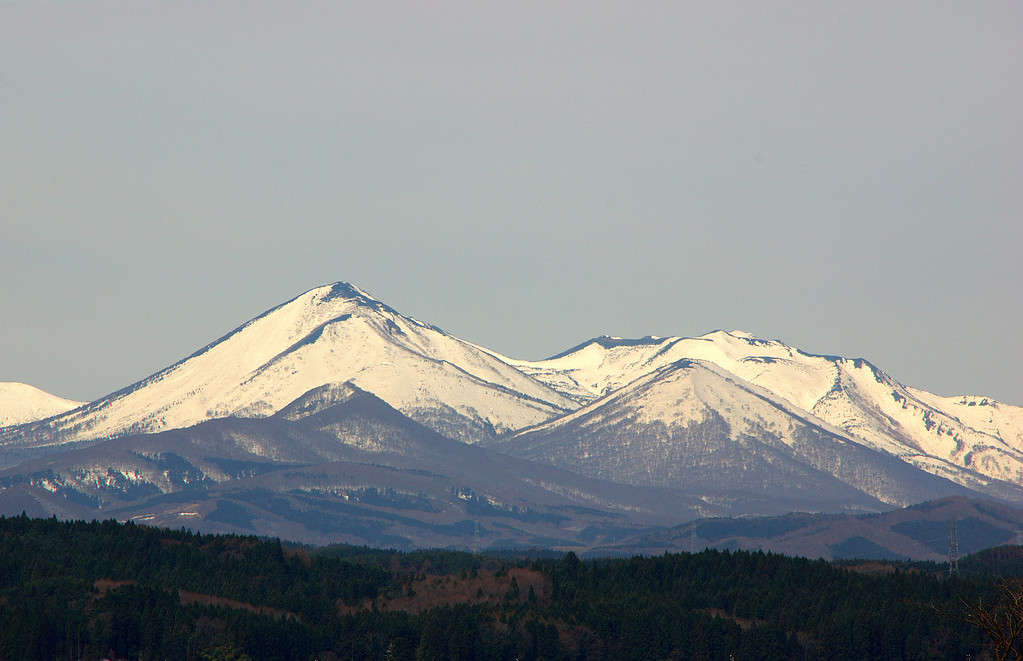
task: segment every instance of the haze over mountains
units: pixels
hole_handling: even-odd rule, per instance
[[[857,515],[796,513],[775,517],[756,517],[704,519],[622,540],[612,547],[592,549],[589,553],[597,555],[644,553],[654,555],[670,552],[699,550],[705,547],[759,549],[780,553],[813,557],[902,560],[909,558],[942,562],[948,558],[950,522],[956,522],[959,551],[964,555],[1003,544],[1020,544],[1023,510],[990,502],[953,498],[947,498],[882,513]]]
[[[314,289],[267,311],[174,365],[85,406],[4,384],[0,406],[0,509],[77,517],[101,510],[125,517],[179,526],[183,515],[190,526],[292,535],[296,538],[407,545],[456,545],[468,535],[480,543],[592,545],[700,516],[783,513],[794,510],[839,512],[874,511],[946,496],[982,496],[1023,504],[1023,409],[980,396],[943,397],[904,385],[864,359],[817,355],[738,331],[716,331],[697,338],[653,337],[631,340],[599,336],[542,362],[512,359],[402,314],[353,285],[341,282]]]

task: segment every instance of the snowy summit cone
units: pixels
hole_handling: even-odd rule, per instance
[[[59,414],[80,406],[85,402],[71,400],[54,395],[27,384],[16,382],[0,382],[0,428],[13,425],[21,424]]]
[[[445,435],[469,442],[547,419],[575,405],[570,399],[520,372],[494,356],[435,327],[403,315],[351,283],[339,282],[313,289],[259,315],[181,361],[145,379],[65,415],[7,430],[1,440],[32,445],[50,445],[64,442],[183,427],[208,419],[229,416],[268,416],[317,386],[348,381],[374,394],[402,412]]]

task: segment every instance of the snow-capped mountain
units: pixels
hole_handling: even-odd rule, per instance
[[[770,393],[804,416],[809,415],[843,431],[848,438],[869,448],[888,453],[925,470],[973,488],[1000,481],[1023,485],[1023,407],[1006,405],[989,398],[964,396],[947,398],[905,386],[864,359],[810,354],[775,340],[761,339],[740,331],[716,331],[700,337],[649,337],[632,340],[608,337],[595,338],[544,361],[525,361],[500,357],[519,370],[581,402],[589,402],[682,359],[706,361]]]
[[[267,418],[216,418],[191,427],[150,434],[128,435],[26,461],[0,472],[0,515],[28,512],[32,515],[82,519],[113,517],[164,526],[279,536],[318,544],[339,542],[407,547],[489,545],[544,546],[604,543],[697,516],[750,512],[748,500],[718,505],[679,490],[642,488],[602,481],[451,440],[408,418],[375,396],[349,383],[319,386]],[[760,503],[770,511],[787,511],[786,503]]]
[[[369,393],[437,433],[457,441],[494,443],[505,451],[602,478],[661,488],[703,489],[717,497],[754,498],[795,503],[817,502],[830,508],[876,508],[879,503],[903,504],[967,489],[1016,502],[1023,501],[1023,409],[982,397],[943,397],[903,385],[864,359],[811,354],[783,343],[736,331],[716,331],[700,337],[595,338],[542,362],[512,359],[402,314],[353,285],[341,282],[313,289],[266,312],[172,366],[97,401],[46,418],[0,429],[0,466],[113,437],[177,429],[224,417],[257,418],[288,414],[284,407],[333,405],[357,391]],[[345,445],[373,453],[388,445],[384,438],[365,436],[357,426],[346,429]],[[743,478],[733,485],[720,483],[730,475]]]
[[[41,422],[6,430],[0,437],[7,445],[25,443],[38,446],[185,427],[208,419],[229,416],[268,416],[319,385],[349,381],[373,393],[407,415],[449,437],[470,441],[540,422],[576,406],[572,400],[510,366],[494,356],[431,325],[403,315],[353,285],[341,282],[309,291],[262,314],[181,361],[137,383],[73,411]]]
[[[766,390],[705,361],[682,359],[645,375],[574,412],[511,437],[487,443],[512,455],[549,463],[595,477],[639,485],[664,486],[712,492],[726,485],[749,492],[806,500],[816,493],[820,507],[833,512],[839,504],[850,507],[876,499],[891,505],[904,505],[940,496],[968,493],[961,486],[908,464],[884,452],[874,450],[845,433]],[[997,483],[1002,497],[1023,498],[1023,489]],[[995,490],[995,481],[985,480],[981,486]]]
[[[13,425],[17,425],[50,417],[81,406],[84,402],[75,401],[57,396],[30,385],[17,382],[0,382],[0,428]]]

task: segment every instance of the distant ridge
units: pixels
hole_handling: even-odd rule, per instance
[[[607,349],[624,346],[642,346],[662,344],[666,340],[671,338],[648,336],[636,339],[630,339],[612,336],[603,335],[595,337],[548,358],[544,361],[552,361],[575,353],[591,344],[595,344]]]
[[[961,533],[962,553],[970,554],[1001,545],[1017,542],[1018,532],[1023,525],[1023,510],[974,499],[952,497],[922,503],[881,513],[860,515],[795,513],[776,517],[724,518],[699,519],[670,529],[642,535],[613,546],[592,549],[591,554],[657,554],[668,552],[700,550],[704,548],[761,550],[792,555],[830,559],[923,560],[942,562],[947,558],[950,524],[955,521]]]

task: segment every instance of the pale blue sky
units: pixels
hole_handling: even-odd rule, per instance
[[[274,304],[321,283],[349,279],[402,311],[513,356],[543,358],[593,335],[699,334],[718,328],[739,328],[815,351],[868,357],[905,383],[944,394],[981,393],[1022,405],[1023,243],[1023,4],[1016,2],[576,2],[495,3],[107,2],[0,1],[0,380],[21,380],[65,396],[93,399],[162,368]]]

